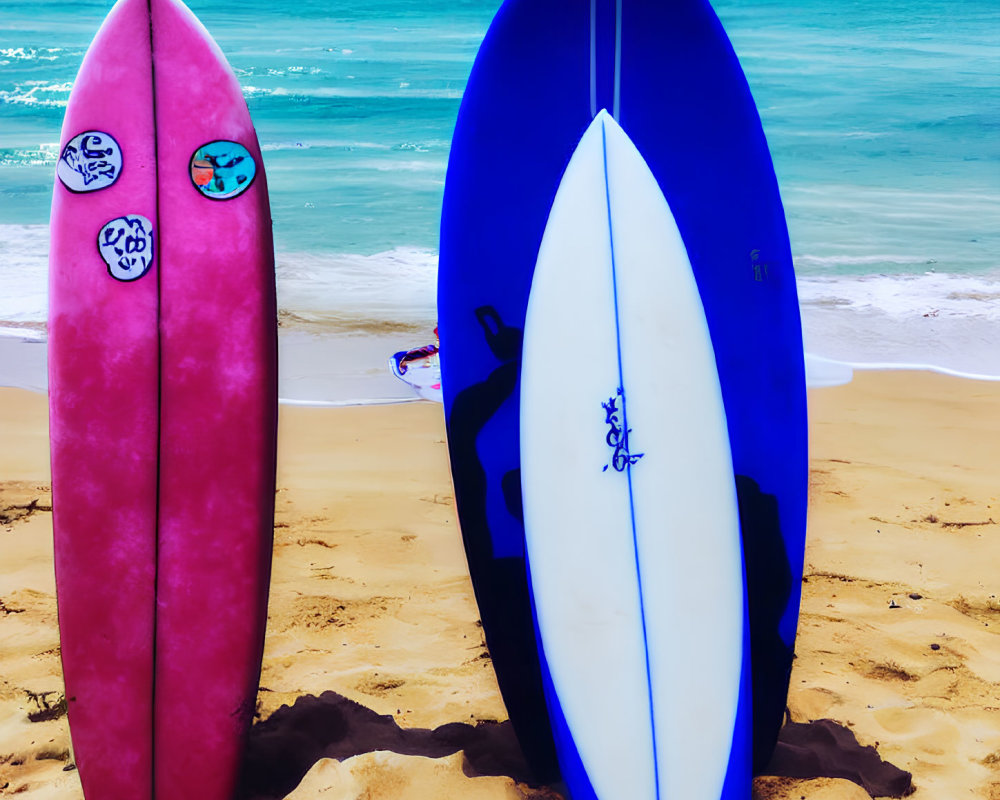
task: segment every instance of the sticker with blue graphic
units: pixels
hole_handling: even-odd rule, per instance
[[[615,395],[611,397],[607,403],[601,403],[602,407],[605,411],[605,423],[610,427],[606,436],[606,443],[613,451],[611,463],[603,467],[602,472],[607,471],[608,466],[612,466],[616,472],[624,472],[626,468],[635,464],[643,457],[644,453],[632,454],[629,450],[628,435],[632,430],[624,428],[624,396],[623,389],[619,387]],[[622,402],[622,407],[617,406],[619,397]]]
[[[205,196],[212,199],[221,200],[234,198],[247,189],[253,181],[256,174],[256,164],[251,154],[243,145],[229,141],[221,140],[209,143],[197,149],[191,158],[190,167],[190,176],[196,188]]]
[[[123,160],[120,146],[111,135],[98,131],[85,131],[72,138],[64,147],[57,166],[57,176],[67,189],[75,193],[82,193],[100,190],[111,186],[118,178],[121,173]]]
[[[108,268],[110,274],[119,281],[134,281],[146,274],[152,264],[154,246],[152,222],[140,215],[128,215],[113,219],[104,225],[99,235],[98,242],[99,251]]]

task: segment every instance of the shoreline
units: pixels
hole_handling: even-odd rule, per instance
[[[454,510],[442,411],[437,403],[317,408],[282,406],[279,417],[279,457],[273,580],[257,722],[258,763],[278,763],[290,747],[308,746],[310,773],[285,774],[286,783],[302,781],[301,792],[258,792],[258,797],[310,800],[322,789],[344,797],[417,798],[431,779],[438,795],[487,800],[514,797],[555,799],[520,782],[515,758],[490,772],[482,756],[510,748],[505,715],[482,638]],[[962,796],[990,798],[1000,783],[1000,613],[992,567],[1000,558],[1000,385],[923,372],[859,372],[849,384],[810,390],[810,503],[802,604],[789,700],[790,722],[834,719],[894,765],[913,773],[914,800]],[[46,399],[37,392],[0,388],[0,659],[6,682],[0,689],[0,780],[30,800],[80,800],[79,778],[65,769],[71,757],[65,716],[45,717],[43,703],[53,707],[62,692],[52,570]],[[843,779],[756,779],[755,800],[853,800],[867,794]],[[428,748],[400,755],[424,735],[458,723],[475,724],[455,739],[466,757]],[[340,744],[310,740],[306,723],[312,713],[347,722]],[[377,717],[382,734],[365,739]]]
[[[410,387],[392,375],[388,367],[389,358],[395,352],[421,346],[433,338],[433,332],[366,333],[361,331],[321,332],[298,328],[279,331],[279,404],[306,407],[335,407],[405,403],[420,399]],[[858,372],[917,372],[938,374],[971,381],[1000,382],[1000,375],[978,374],[929,364],[876,362],[833,359],[807,352],[805,358],[807,388],[811,390],[848,384]],[[0,333],[0,387],[25,389],[44,394],[47,390],[46,357],[47,342],[45,338],[10,336]]]
[[[433,329],[424,333],[375,334],[348,332],[324,335],[301,330],[279,332],[279,402],[284,405],[331,407],[408,402],[419,399],[409,386],[392,375],[387,363],[394,352],[421,346],[433,340]],[[0,335],[0,387],[24,389],[44,394],[47,390],[47,340]]]

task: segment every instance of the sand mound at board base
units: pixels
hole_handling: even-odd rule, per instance
[[[808,780],[776,777],[759,777],[754,782],[752,800],[871,800],[871,796],[863,788],[846,779],[817,778]]]
[[[407,756],[385,751],[378,751],[352,757],[342,762],[327,758],[316,763],[286,800],[367,800],[371,798],[393,798],[397,800],[425,800],[429,798],[462,798],[466,800],[520,800],[530,798],[557,800],[559,796],[547,789],[534,789],[514,782],[510,777],[470,776],[464,772],[465,759],[461,752],[442,758],[435,759],[418,756]]]

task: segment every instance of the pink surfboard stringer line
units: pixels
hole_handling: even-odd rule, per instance
[[[276,412],[276,319],[270,213],[260,150],[238,82],[204,28],[178,0],[120,0],[99,32],[82,65],[66,112],[61,145],[87,130],[113,135],[122,150],[122,173],[108,188],[75,194],[57,180],[53,199],[50,286],[50,401],[56,564],[62,655],[75,757],[87,797],[102,800],[177,799],[225,800],[233,795],[257,692],[265,623],[273,524]],[[194,186],[188,167],[197,148],[219,139],[243,144],[257,163],[251,186],[230,200],[209,199]],[[102,225],[123,215],[141,215],[152,223],[154,259],[146,275],[126,282],[113,278],[96,245]]]

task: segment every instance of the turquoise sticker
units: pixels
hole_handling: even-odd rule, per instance
[[[218,200],[230,199],[239,195],[251,185],[256,174],[256,164],[250,153],[243,145],[229,141],[221,140],[209,143],[197,149],[191,158],[190,167],[190,175],[193,183],[200,192],[207,197]]]

